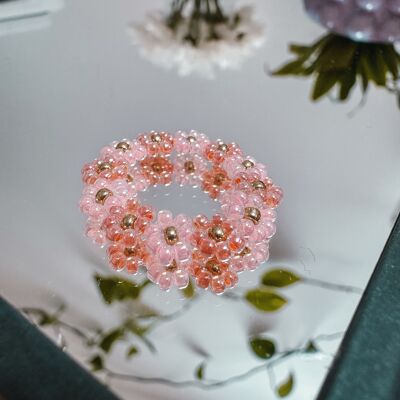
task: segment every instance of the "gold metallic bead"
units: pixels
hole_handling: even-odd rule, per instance
[[[260,180],[258,180],[253,182],[252,183],[252,187],[257,190],[260,189],[266,189],[266,186],[264,182]]]
[[[177,268],[178,267],[177,264],[176,260],[174,259],[169,265],[165,267],[165,270],[171,272],[175,271]]]
[[[107,162],[99,162],[97,166],[97,168],[98,172],[102,172],[103,171],[112,169],[112,167],[111,163]]]
[[[173,226],[170,226],[164,229],[164,237],[167,244],[172,245],[176,244],[179,240],[178,233],[177,229]]]
[[[209,227],[208,233],[209,237],[213,239],[218,242],[226,240],[226,234],[224,230],[221,226],[217,225],[210,228]]]
[[[244,218],[251,220],[254,224],[258,224],[261,218],[261,213],[259,209],[254,207],[246,207],[245,209]]]
[[[218,146],[218,150],[223,151],[225,154],[228,150],[228,146],[224,143],[220,143]]]
[[[246,255],[251,253],[251,252],[250,248],[246,246],[247,247],[243,247],[245,248],[239,253],[237,254],[241,257],[244,257]]]
[[[226,178],[224,174],[223,173],[220,173],[216,174],[213,181],[214,185],[219,186],[221,186],[225,180]]]
[[[132,214],[128,214],[124,216],[121,222],[121,227],[122,229],[126,229],[133,228],[135,223],[137,219],[136,215]]]
[[[160,163],[156,162],[151,165],[152,170],[156,173],[158,174],[162,172],[162,167]]]
[[[104,204],[104,203],[108,197],[112,196],[113,194],[110,190],[106,188],[102,188],[97,192],[95,197],[95,201],[100,204]]]
[[[130,149],[131,148],[129,143],[122,141],[123,142],[119,142],[115,147],[116,149],[120,149],[124,151],[124,152]]]
[[[126,181],[130,183],[130,182],[134,182],[132,181],[134,180],[132,175],[131,174],[127,174]]]
[[[190,136],[186,137],[186,139],[189,143],[193,143],[197,141],[197,139],[193,136]]]
[[[205,265],[206,268],[211,274],[216,275],[220,274],[221,272],[221,268],[217,260],[213,259],[212,259],[208,261],[207,261]]]
[[[184,168],[186,173],[193,173],[195,170],[195,166],[193,162],[194,161],[186,161],[184,164]]]
[[[245,160],[242,162],[242,166],[246,169],[248,169],[254,167],[254,163],[250,160]]]
[[[126,247],[124,250],[124,255],[128,257],[132,257],[136,255],[137,255],[137,248],[134,246],[130,247]]]
[[[150,137],[151,141],[156,143],[160,143],[162,140],[162,136],[161,138],[160,134],[156,133],[152,133]]]

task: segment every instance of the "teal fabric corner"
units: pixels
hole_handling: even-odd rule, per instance
[[[400,217],[399,217],[388,240],[346,334],[318,397],[318,400],[400,400]]]
[[[0,296],[0,398],[7,400],[117,400],[119,399],[62,351],[16,310]]]

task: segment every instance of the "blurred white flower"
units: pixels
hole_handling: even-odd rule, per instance
[[[214,77],[216,69],[224,70],[229,69],[238,69],[246,58],[252,55],[264,42],[264,27],[253,18],[253,8],[248,6],[240,8],[228,15],[222,13],[219,7],[218,14],[207,12],[196,12],[195,6],[188,0],[189,10],[172,11],[169,15],[160,11],[149,14],[143,24],[130,23],[129,27],[129,33],[143,56],[150,61],[167,69],[177,68],[179,74],[183,76],[191,74],[196,74],[209,78]]]

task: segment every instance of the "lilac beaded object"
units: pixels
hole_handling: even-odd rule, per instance
[[[86,234],[97,244],[107,248],[108,261],[112,269],[136,274],[142,266],[148,278],[162,289],[167,290],[174,286],[180,288],[187,287],[191,276],[199,288],[210,289],[217,294],[236,286],[239,272],[255,269],[269,257],[269,241],[275,233],[276,208],[282,199],[282,192],[267,175],[266,167],[251,157],[246,157],[236,143],[225,143],[221,140],[211,141],[203,134],[193,131],[186,133],[181,131],[174,135],[164,132],[152,132],[140,134],[136,140],[125,139],[102,148],[99,158],[83,166],[82,173],[84,187],[79,207],[87,217]],[[221,212],[208,218],[200,214],[193,219],[183,214],[174,215],[169,211],[163,210],[156,213],[150,205],[144,204],[138,197],[151,185],[168,185],[174,182],[200,188],[221,204]]]
[[[356,41],[367,42],[393,43],[400,40],[400,0],[305,0],[305,6],[307,11],[313,18],[331,31],[342,35]]]

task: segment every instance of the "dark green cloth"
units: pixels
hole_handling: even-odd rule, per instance
[[[119,400],[107,388],[94,379],[92,375],[83,369],[46,337],[14,308],[0,296],[0,396],[8,400]]]
[[[317,400],[400,400],[400,216],[394,227],[351,323]]]

